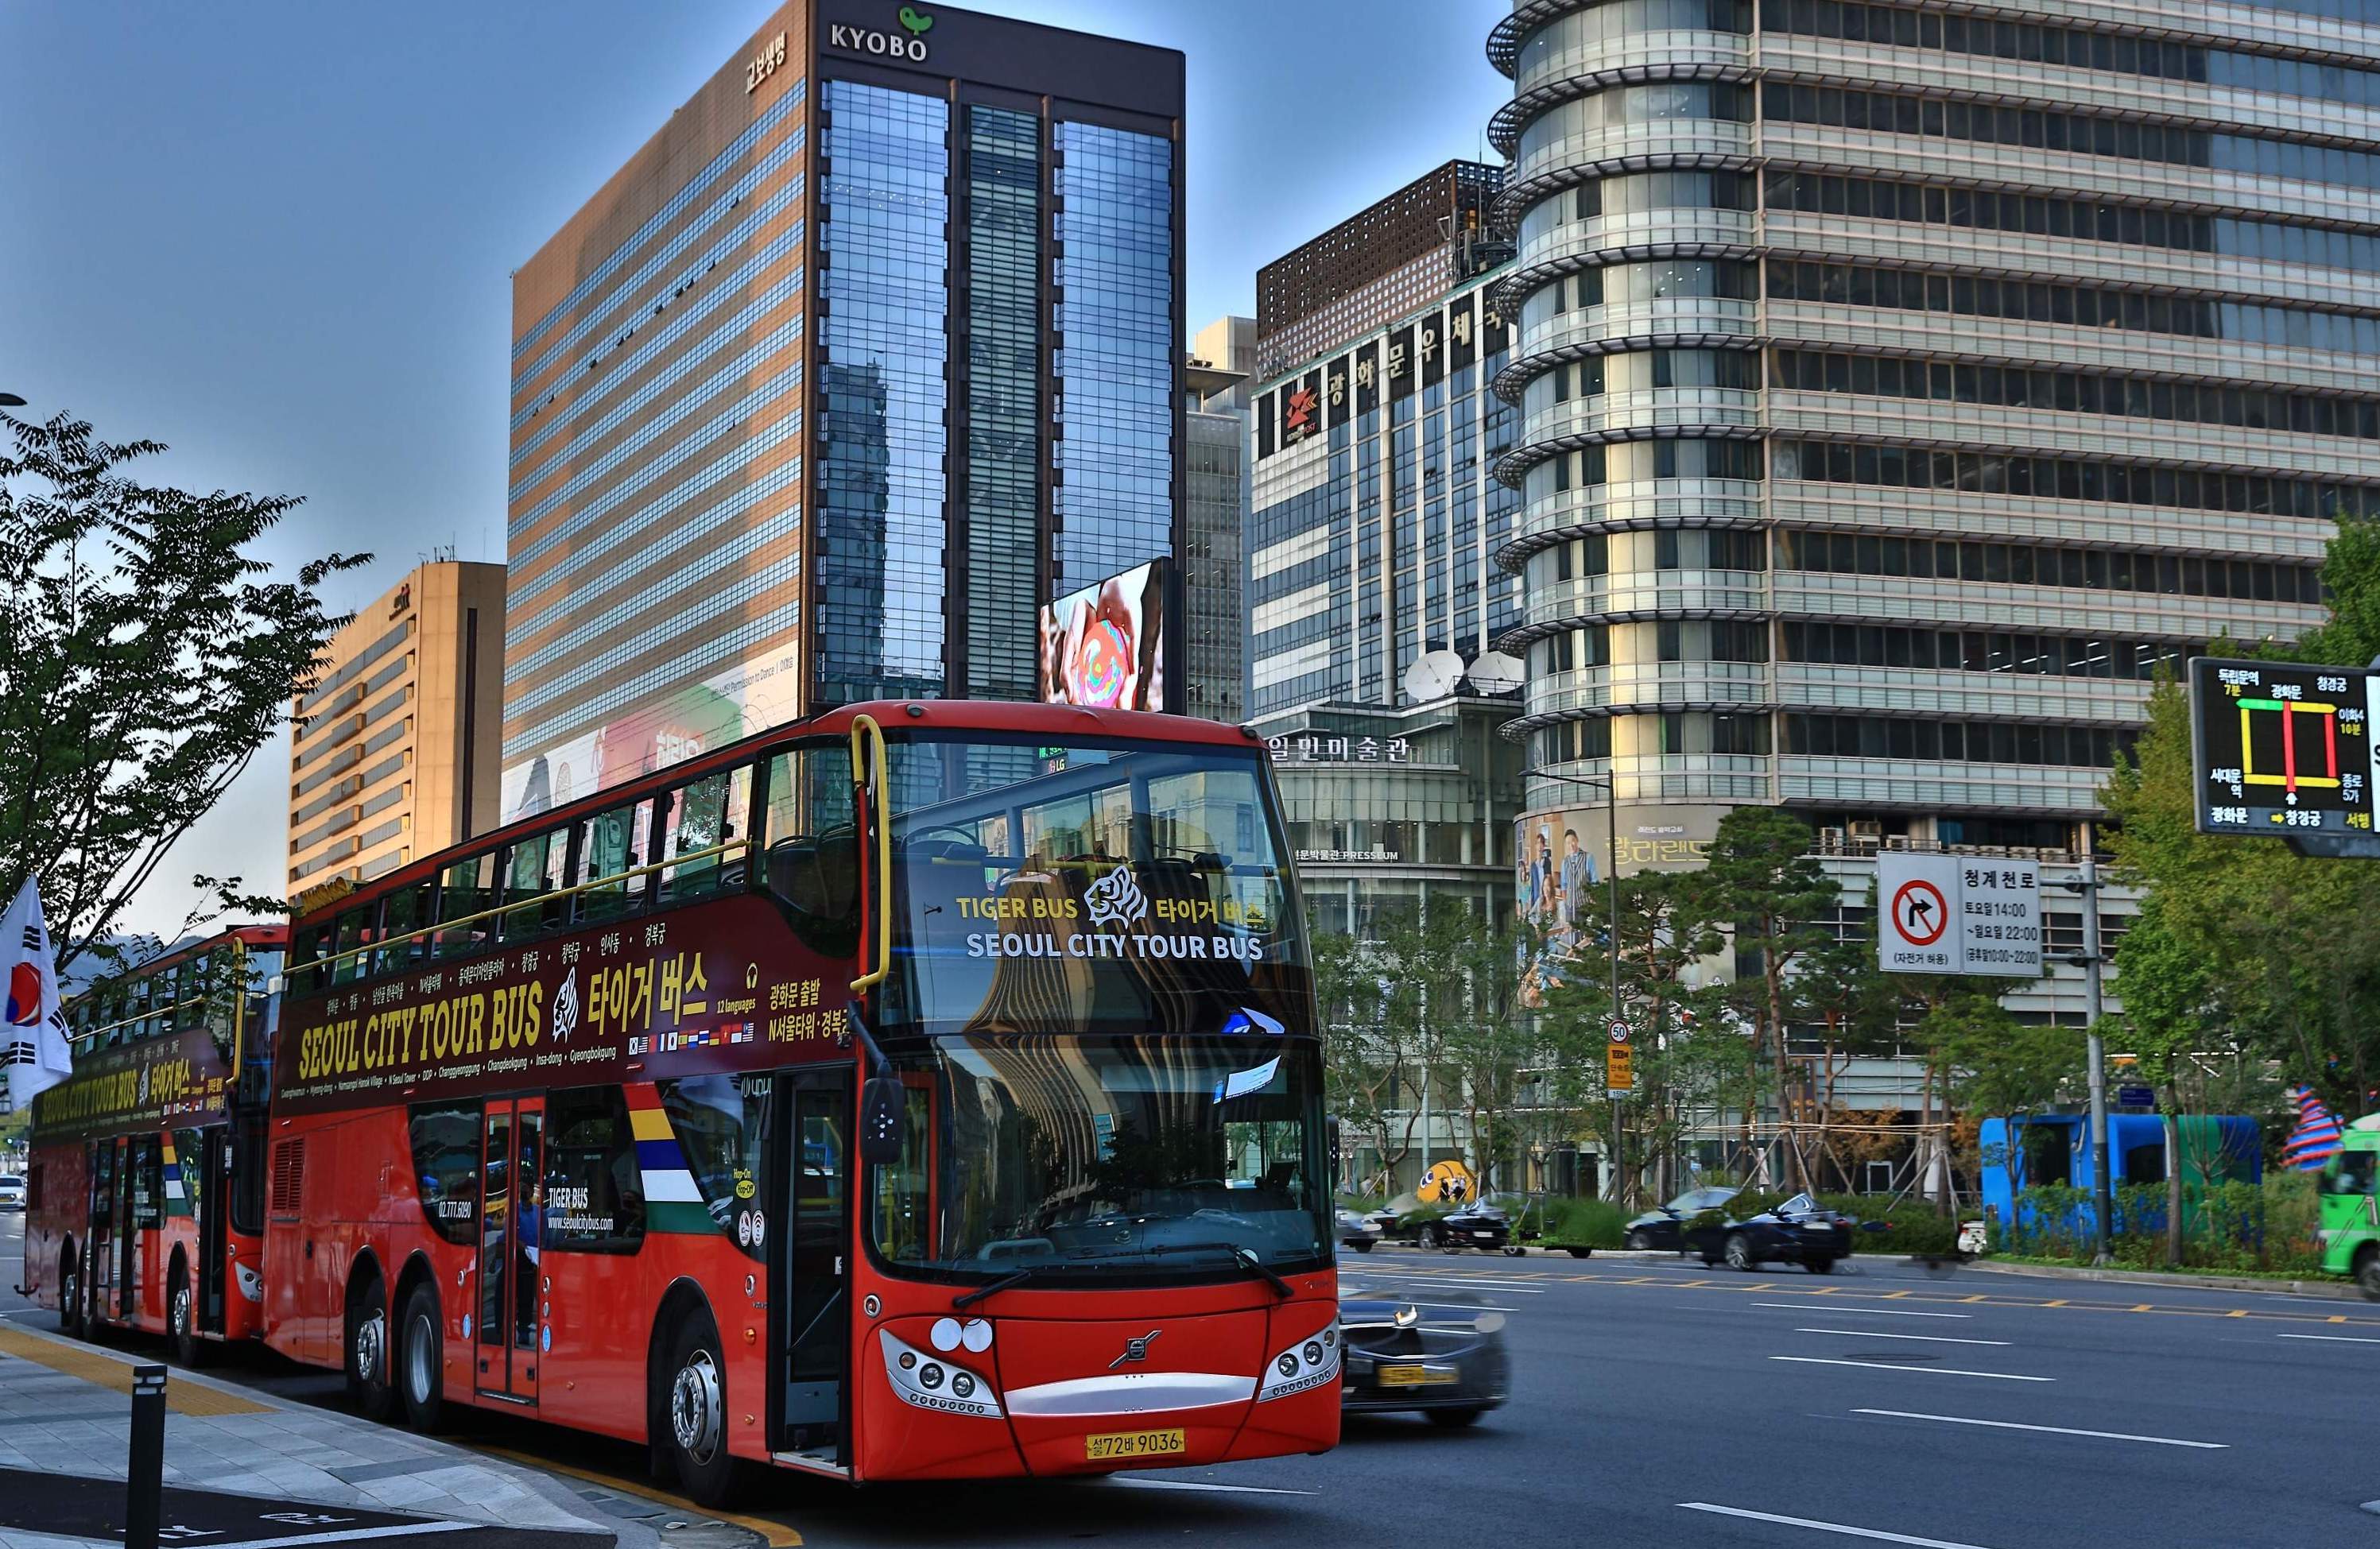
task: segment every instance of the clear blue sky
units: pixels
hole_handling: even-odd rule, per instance
[[[271,558],[286,563],[334,549],[375,551],[378,564],[333,583],[341,611],[371,598],[431,546],[455,543],[463,558],[502,561],[510,273],[735,51],[771,8],[762,0],[413,0],[398,5],[0,0],[0,389],[22,394],[39,418],[67,408],[112,439],[157,438],[173,448],[147,475],[185,485],[303,494]],[[1188,54],[1189,325],[1251,309],[1257,267],[1445,158],[1488,155],[1482,129],[1511,88],[1485,63],[1484,35],[1507,6],[1481,0],[975,0],[975,9],[1165,44]],[[176,852],[129,924],[164,931],[182,918],[191,872],[234,873],[270,891],[281,878],[286,746],[264,751],[225,805]]]

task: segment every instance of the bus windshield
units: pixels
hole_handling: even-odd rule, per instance
[[[1278,841],[1260,749],[1171,743],[1066,744],[979,734],[965,739],[904,739],[891,746],[894,891],[893,976],[883,1000],[884,1031],[895,1034],[1215,1034],[1311,1029],[1311,991],[1302,926]]]
[[[1191,1038],[951,1036],[891,1057],[909,1090],[903,1163],[875,1169],[869,1220],[877,1252],[892,1266],[987,1277],[1030,1269],[1038,1281],[1123,1275],[1208,1277],[1247,1273],[1233,1262],[1248,1252],[1275,1271],[1326,1263],[1330,1250],[1318,1052],[1313,1042],[1258,1035]]]

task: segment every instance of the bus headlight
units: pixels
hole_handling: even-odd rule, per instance
[[[881,1329],[879,1333],[888,1378],[895,1394],[907,1403],[918,1408],[964,1416],[998,1419],[1002,1412],[995,1386],[988,1377],[955,1364],[945,1355],[937,1355],[919,1350]]]
[[[1335,1318],[1330,1325],[1275,1355],[1267,1364],[1257,1400],[1260,1402],[1288,1397],[1336,1382],[1340,1374],[1343,1342]]]

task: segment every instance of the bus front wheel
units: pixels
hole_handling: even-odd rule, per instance
[[[443,1329],[436,1293],[427,1283],[416,1285],[407,1299],[395,1357],[398,1392],[407,1424],[423,1434],[436,1434],[443,1428]]]
[[[726,1503],[734,1492],[735,1462],[729,1452],[724,1366],[716,1328],[708,1314],[697,1313],[683,1320],[673,1342],[662,1407],[667,1442],[679,1479],[687,1495],[700,1506],[716,1507]]]
[[[2380,1301],[2380,1245],[2367,1245],[2360,1251],[2354,1265],[2354,1278],[2363,1296],[2368,1300]]]

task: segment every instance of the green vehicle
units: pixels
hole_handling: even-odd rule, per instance
[[[2380,1180],[2380,1114],[2354,1120],[2340,1136],[2340,1148],[2325,1166],[2320,1183],[2320,1237],[2325,1272],[2352,1277],[2367,1299],[2380,1301],[2380,1197],[2375,1197],[2375,1182]]]

